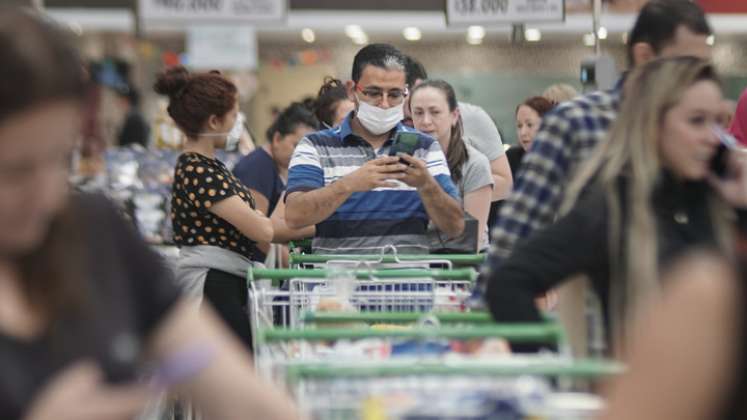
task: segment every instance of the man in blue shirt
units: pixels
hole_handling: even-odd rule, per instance
[[[316,224],[316,234],[312,246],[316,253],[378,253],[385,245],[394,245],[402,253],[428,253],[426,229],[429,220],[449,236],[458,236],[464,229],[463,215],[456,188],[451,180],[445,157],[437,142],[432,138],[402,125],[403,107],[407,91],[405,80],[404,55],[389,44],[370,44],[356,54],[353,64],[352,79],[345,85],[356,108],[339,127],[310,134],[299,143],[291,160],[287,190],[286,222],[292,229]],[[402,132],[414,133],[418,139],[413,155],[388,156],[395,137]]]

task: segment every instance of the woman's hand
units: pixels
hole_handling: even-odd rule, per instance
[[[52,379],[33,401],[24,420],[120,420],[132,419],[143,410],[151,396],[146,385],[109,385],[102,381],[102,373],[98,367],[91,363],[85,362],[79,362],[67,368]]]
[[[734,208],[747,209],[747,151],[741,150],[731,150],[728,157],[727,176],[722,178],[712,174],[708,176],[708,181],[716,191],[720,194],[722,198]]]

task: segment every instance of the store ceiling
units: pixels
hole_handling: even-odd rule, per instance
[[[414,0],[408,1],[394,0],[288,0],[289,10],[301,10],[305,9],[316,10],[404,10],[427,11],[443,10],[445,2],[444,0]],[[44,6],[54,8],[133,8],[137,0],[43,0]],[[9,0],[28,4],[33,0]]]

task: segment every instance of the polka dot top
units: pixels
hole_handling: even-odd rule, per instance
[[[237,195],[252,208],[256,208],[253,197],[240,181],[220,161],[192,152],[187,152],[179,156],[175,169],[171,203],[171,217],[174,234],[174,242],[179,246],[210,245],[222,247],[252,259],[255,255],[256,243],[244,235],[232,225],[209,211],[212,206],[224,199]]]

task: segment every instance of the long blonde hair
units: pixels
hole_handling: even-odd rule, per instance
[[[610,298],[612,337],[621,338],[627,318],[636,314],[637,310],[658,294],[658,254],[657,227],[651,204],[653,191],[662,169],[657,145],[661,137],[661,126],[667,112],[678,103],[686,90],[699,81],[708,80],[720,84],[714,68],[705,61],[690,56],[655,60],[632,72],[625,84],[622,103],[617,118],[610,131],[608,139],[600,144],[570,183],[560,213],[566,213],[572,208],[581,193],[593,182],[604,191],[609,213],[610,269],[611,273]],[[724,249],[728,249],[727,224],[723,204],[715,196],[711,196],[709,205],[718,240]],[[621,193],[627,197],[624,204],[619,197]],[[625,182],[619,182],[624,174]],[[623,214],[626,219],[623,227]]]

